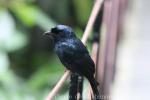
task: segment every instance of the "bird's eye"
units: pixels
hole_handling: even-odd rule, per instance
[[[58,34],[62,32],[63,32],[63,30],[59,30],[56,28],[52,28],[52,33]]]
[[[52,33],[58,33],[58,30],[56,28],[52,28],[51,32],[52,30]]]

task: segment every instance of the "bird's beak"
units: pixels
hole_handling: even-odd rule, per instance
[[[48,35],[48,36],[52,35],[52,34],[51,30],[44,32],[43,36],[44,35]]]

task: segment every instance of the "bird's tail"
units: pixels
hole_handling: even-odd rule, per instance
[[[98,86],[98,82],[93,78],[95,77],[91,78],[90,77],[89,81],[93,91],[94,96],[94,100],[102,100],[100,98],[100,94],[97,87]]]

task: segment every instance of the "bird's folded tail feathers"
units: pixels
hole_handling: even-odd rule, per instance
[[[94,100],[102,100],[100,98],[100,94],[97,87],[99,85],[98,82],[93,78],[95,77],[91,78],[90,77],[89,81],[93,91],[94,96]]]

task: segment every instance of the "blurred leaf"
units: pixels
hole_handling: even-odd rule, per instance
[[[0,28],[1,32],[0,37],[0,49],[4,49],[8,51],[14,51],[19,49],[23,47],[27,44],[27,38],[23,33],[22,35],[20,31],[20,34],[19,31],[17,31],[15,27],[15,23],[13,19],[9,13],[8,14],[7,10],[3,10],[1,11],[0,12]]]
[[[7,51],[14,51],[20,49],[25,46],[28,42],[27,38],[25,34],[20,34],[22,33],[16,30],[16,33],[15,34],[11,36],[11,40],[6,42],[6,47]]]
[[[91,12],[93,1],[94,0],[73,0],[73,1],[74,6],[75,10],[76,15],[75,13],[78,22],[80,25],[85,26],[88,20],[89,16]]]
[[[83,35],[83,30],[79,27],[75,27],[75,32],[77,36],[77,37],[81,39]]]
[[[55,26],[56,24],[57,23],[53,21],[55,20],[53,20],[40,10],[38,9],[36,13],[36,24],[41,27],[41,28],[45,30],[49,30],[50,28]]]
[[[34,6],[29,6],[25,4],[16,4],[15,6],[14,4],[12,8],[14,9],[12,9],[16,15],[24,24],[28,26],[32,26],[36,24],[35,22],[36,22],[35,16],[36,18],[36,12],[37,8]]]
[[[49,4],[46,5],[49,6],[44,8],[47,8],[47,12],[48,10],[53,17],[54,18],[56,19],[54,20],[60,21],[58,22],[64,23],[69,20],[70,16],[71,18],[70,11],[70,3],[69,5],[70,1],[71,0],[49,0]]]
[[[55,25],[56,23],[42,11],[36,6],[27,4],[22,4],[18,5],[14,5],[12,8],[12,10],[15,14],[25,25],[30,26],[38,25],[39,26],[45,30],[46,30]]]
[[[67,100],[69,97],[68,93],[69,94],[68,92],[65,93],[60,95],[55,98],[58,100]]]
[[[9,13],[8,14],[7,10],[3,10],[5,9],[1,10],[0,11],[0,31],[1,29],[0,37],[0,47],[4,46],[5,42],[8,41],[9,41],[9,40],[13,34],[15,27],[15,23],[13,19]]]
[[[4,52],[0,51],[0,78],[2,74],[3,75],[5,72],[6,74],[6,70],[7,71],[9,66],[9,62],[7,54]]]
[[[59,61],[55,58],[53,59],[52,60],[50,64],[50,62],[45,64],[46,65],[44,65],[37,71],[33,74],[28,83],[30,85],[28,86],[32,88],[32,90],[35,90],[43,88],[43,87],[49,85],[47,86],[51,86],[57,82],[63,73],[64,72],[63,70],[64,68],[60,62],[59,64]]]

